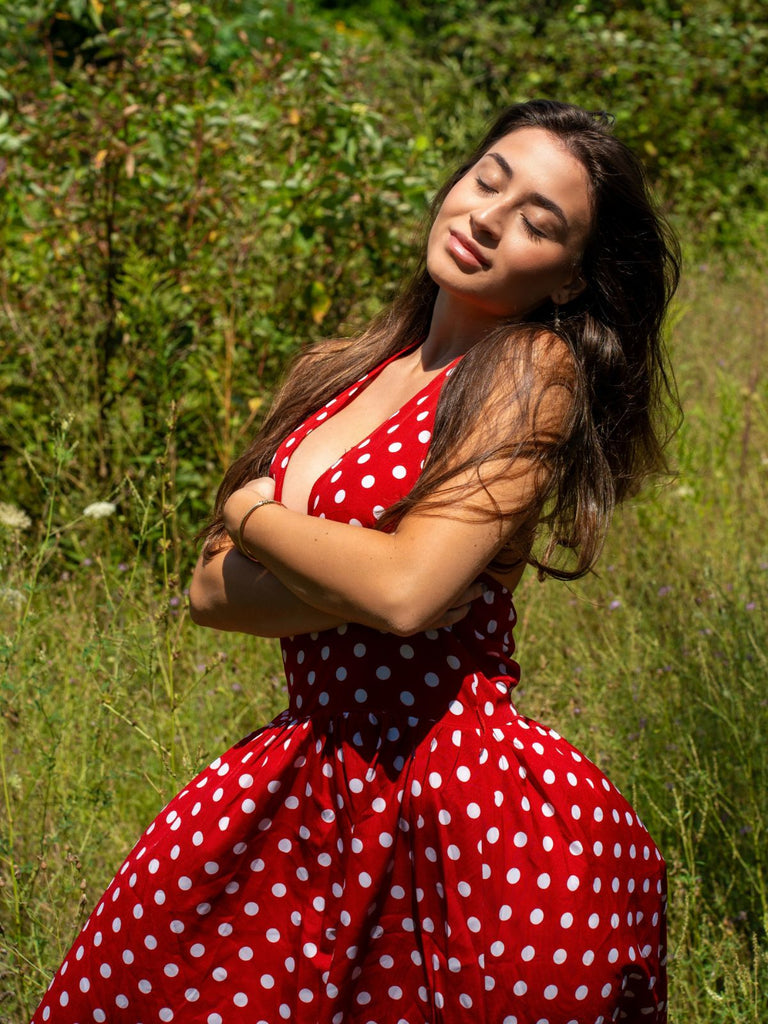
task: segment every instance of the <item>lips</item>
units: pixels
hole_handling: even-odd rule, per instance
[[[449,250],[459,262],[469,267],[484,269],[490,266],[490,262],[475,243],[463,233],[454,229],[450,229],[448,244]]]

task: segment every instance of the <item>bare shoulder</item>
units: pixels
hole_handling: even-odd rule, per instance
[[[492,376],[491,385],[484,401],[485,410],[484,423],[503,433],[510,431],[520,439],[531,434],[552,433],[561,434],[568,431],[568,424],[573,413],[578,379],[578,372],[574,355],[565,341],[551,332],[541,331],[531,337],[509,347],[504,358],[499,361]]]

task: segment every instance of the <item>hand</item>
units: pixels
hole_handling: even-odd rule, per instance
[[[249,481],[236,493],[247,493],[252,496],[252,501],[255,502],[261,499],[273,499],[275,494],[275,481],[269,477],[261,477]]]
[[[470,609],[471,603],[482,596],[487,588],[487,585],[476,581],[469,585],[456,599],[455,603],[449,608],[436,620],[427,627],[436,629],[454,625],[466,616]]]

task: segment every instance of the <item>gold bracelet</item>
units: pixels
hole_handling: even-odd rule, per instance
[[[251,515],[259,508],[265,505],[272,504],[283,504],[273,499],[261,499],[245,512],[238,527],[236,545],[238,551],[243,555],[253,561],[259,561],[254,557],[246,550],[243,534],[244,529]]]

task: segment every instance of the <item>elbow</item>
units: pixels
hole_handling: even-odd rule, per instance
[[[401,637],[407,637],[423,631],[427,626],[422,617],[415,613],[414,607],[406,605],[398,607],[393,607],[386,616],[385,631]]]
[[[437,610],[425,587],[413,582],[399,580],[395,590],[384,603],[383,614],[384,625],[380,627],[387,632],[403,637],[411,636],[429,628],[436,618]]]
[[[215,619],[214,608],[207,589],[200,578],[200,571],[196,570],[190,584],[188,603],[189,614],[192,622],[199,626],[217,628],[218,624]]]
[[[188,607],[190,619],[195,625],[202,626],[210,625],[207,615],[207,610],[192,599],[191,592]]]
[[[202,626],[210,626],[209,610],[197,600],[193,599],[192,592],[190,589],[188,606],[189,614],[191,620],[195,625]]]

